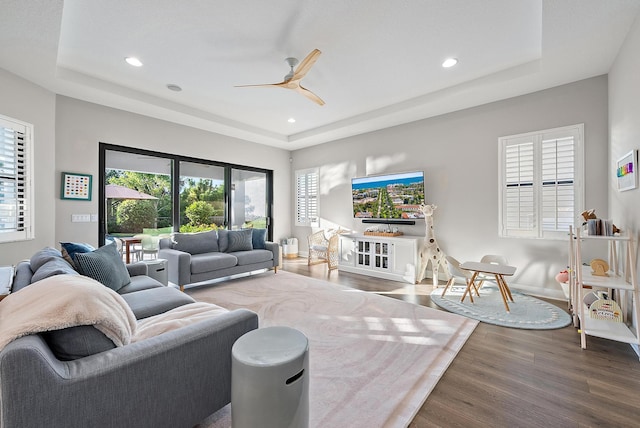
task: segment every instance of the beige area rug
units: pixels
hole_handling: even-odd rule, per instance
[[[258,313],[261,327],[280,325],[298,329],[308,337],[310,353],[310,427],[404,427],[410,423],[440,378],[479,322],[457,315],[287,272],[281,271],[276,274],[272,272],[210,286],[190,289],[186,292],[199,301],[211,302],[229,309],[248,308]],[[230,405],[200,423],[199,428],[226,428],[231,426]]]

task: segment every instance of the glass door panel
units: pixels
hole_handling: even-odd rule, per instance
[[[231,169],[231,229],[251,228],[268,228],[268,223],[267,218],[268,214],[267,187],[267,174],[263,172],[237,169]]]
[[[161,157],[111,150],[105,150],[105,203],[104,224],[105,236],[125,237],[143,233],[144,229],[157,228],[166,228],[172,226],[172,188],[171,184],[172,168],[172,160]]]
[[[180,232],[194,232],[221,228],[225,228],[225,167],[182,161],[179,168],[180,172]]]

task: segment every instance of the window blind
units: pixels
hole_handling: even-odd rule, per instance
[[[305,226],[317,226],[319,223],[319,174],[317,169],[296,171],[296,225]]]
[[[30,138],[32,131],[31,125],[20,123],[4,117],[0,117],[0,242],[5,242],[32,239],[33,233],[32,208],[30,182],[30,158],[31,152]]]
[[[583,125],[573,126],[501,138],[499,142],[501,151],[500,235],[508,237],[565,237],[570,225],[576,225],[577,214],[582,207],[581,187],[577,184],[582,181],[583,162],[582,143]]]

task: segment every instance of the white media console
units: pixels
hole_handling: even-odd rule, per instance
[[[379,236],[355,233],[340,235],[339,254],[339,261],[338,270],[372,276],[397,281],[414,283],[416,273],[419,268],[418,263],[418,256],[419,246],[424,237],[403,235],[397,236]]]

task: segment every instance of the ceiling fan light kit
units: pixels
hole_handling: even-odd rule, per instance
[[[315,63],[321,53],[319,49],[315,49],[307,55],[301,63],[295,58],[291,57],[286,58],[285,61],[290,67],[290,71],[284,78],[282,82],[268,84],[246,85],[239,85],[235,87],[279,87],[293,90],[299,93],[321,106],[326,103],[321,98],[311,91],[303,87],[300,82]],[[294,71],[297,64],[298,66]]]

